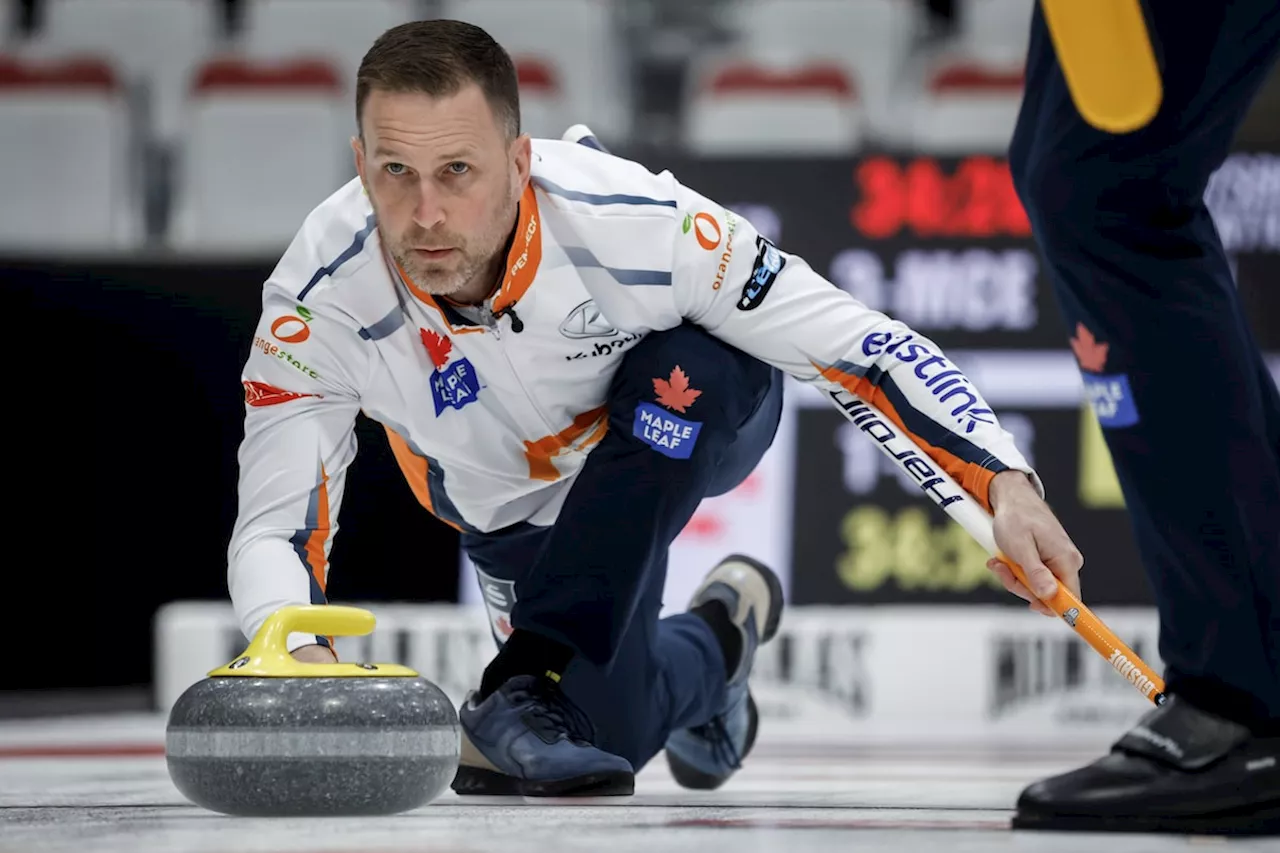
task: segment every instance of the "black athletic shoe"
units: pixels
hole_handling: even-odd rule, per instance
[[[588,717],[562,691],[554,680],[541,676],[520,675],[509,679],[483,701],[473,692],[459,708],[459,718],[464,739],[462,757],[452,785],[456,793],[480,795],[509,794],[512,788],[525,797],[629,796],[634,793],[634,770],[627,760],[594,746],[594,729]]]
[[[1149,713],[1114,745],[1110,754],[1085,767],[1035,783],[1021,793],[1013,823],[1015,829],[1158,832],[1216,835],[1280,835],[1280,737],[1259,737],[1241,725],[1206,712],[1175,696]]]

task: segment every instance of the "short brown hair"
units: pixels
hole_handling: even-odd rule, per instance
[[[479,85],[499,122],[513,139],[520,134],[520,112],[517,74],[510,56],[486,31],[472,24],[454,20],[432,19],[402,24],[387,31],[377,39],[363,58],[357,74],[356,89],[356,117],[359,130],[364,104],[371,91],[420,92],[435,97],[453,95],[472,81]]]

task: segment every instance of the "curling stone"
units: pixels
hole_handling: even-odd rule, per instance
[[[321,816],[388,815],[416,808],[434,800],[454,778],[460,758],[460,725],[452,701],[437,687],[407,667],[393,664],[342,663],[316,664],[298,662],[287,652],[286,639],[293,631],[327,636],[368,634],[375,625],[374,615],[359,608],[332,606],[283,607],[266,621],[242,655],[184,691],[171,710],[166,731],[166,756],[169,773],[177,789],[195,804],[216,812],[241,816]]]

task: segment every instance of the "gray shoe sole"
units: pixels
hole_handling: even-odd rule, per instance
[[[460,766],[450,787],[461,796],[581,797],[614,796],[629,796],[634,794],[635,780],[633,773],[619,772],[590,774],[559,780],[524,780],[483,768]]]

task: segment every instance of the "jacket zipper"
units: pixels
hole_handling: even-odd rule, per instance
[[[538,404],[524,383],[508,354],[502,337],[501,326],[501,318],[493,314],[490,301],[481,305],[481,319],[487,329],[492,332],[500,350],[503,358],[531,408],[543,425],[544,434],[549,435],[559,432],[550,423],[548,418]]]

